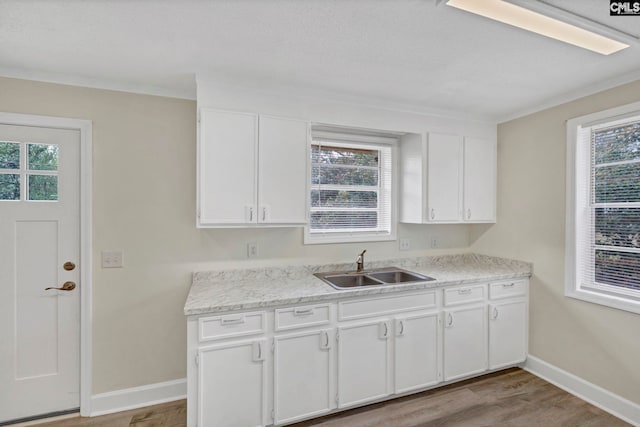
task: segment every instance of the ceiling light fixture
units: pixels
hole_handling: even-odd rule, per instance
[[[629,47],[630,45],[618,41],[550,17],[502,0],[447,0],[447,5],[529,31],[570,44],[590,50],[604,55],[608,55]]]

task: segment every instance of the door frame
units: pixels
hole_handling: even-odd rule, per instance
[[[88,120],[36,115],[9,113],[0,112],[0,124],[67,129],[80,131],[80,254],[79,265],[81,265],[80,280],[80,368],[80,415],[85,416],[90,416],[91,393],[92,389],[92,251],[92,121]]]

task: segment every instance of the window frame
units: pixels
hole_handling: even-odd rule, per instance
[[[580,254],[586,245],[592,245],[584,239],[581,244],[581,230],[588,226],[588,222],[581,213],[585,206],[581,199],[585,198],[579,194],[578,187],[582,179],[591,179],[592,160],[591,153],[585,156],[584,149],[579,146],[579,129],[629,119],[640,116],[640,101],[575,118],[568,120],[566,131],[567,143],[566,186],[567,193],[566,204],[565,266],[565,296],[613,308],[640,314],[640,290],[621,288],[612,285],[598,284],[580,284],[579,280],[581,269],[581,263],[585,263],[585,257]]]
[[[391,158],[391,172],[390,176],[391,182],[391,199],[389,217],[389,232],[365,230],[339,231],[312,232],[310,223],[311,215],[311,193],[313,186],[311,182],[313,163],[310,159],[307,171],[307,181],[306,204],[308,222],[304,229],[304,244],[352,243],[397,240],[397,200],[399,187],[398,182],[398,141],[399,135],[359,129],[333,129],[325,130],[323,126],[320,130],[312,130],[309,142],[309,156],[313,151],[312,146],[317,145],[315,138],[333,140],[336,145],[348,148],[361,148],[370,149],[376,146],[389,146]]]

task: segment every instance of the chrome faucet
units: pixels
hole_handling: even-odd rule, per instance
[[[357,272],[359,273],[364,271],[364,255],[366,251],[366,249],[359,254],[356,261],[357,267]]]

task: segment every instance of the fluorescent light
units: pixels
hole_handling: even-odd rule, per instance
[[[495,20],[503,23],[517,27],[570,44],[584,48],[604,55],[608,55],[629,47],[629,45],[589,31],[502,0],[447,0],[447,5]]]

